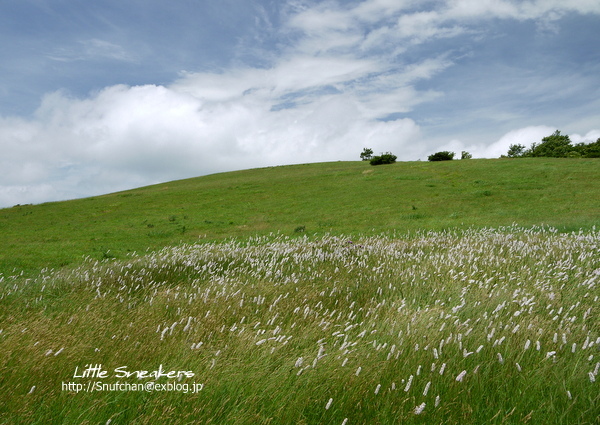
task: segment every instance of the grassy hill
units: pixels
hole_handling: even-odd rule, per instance
[[[404,232],[419,229],[438,230],[455,227],[547,224],[565,230],[588,228],[600,222],[600,167],[597,160],[534,158],[513,160],[471,160],[440,162],[405,162],[375,167],[363,162],[340,162],[274,167],[218,174],[73,201],[21,206],[0,210],[0,274],[19,272],[31,273],[46,267],[55,268],[79,262],[85,255],[94,258],[123,258],[130,252],[143,252],[183,242],[189,243],[278,232],[289,235],[303,231],[309,234],[376,234],[389,231]]]
[[[520,159],[516,160],[473,160],[436,163],[413,162],[374,167],[358,162],[299,165],[225,173],[80,200],[0,210],[1,266],[5,272],[0,278],[0,424],[134,424],[234,424],[238,425],[339,424],[600,424],[600,323],[597,319],[600,298],[599,207],[600,164],[597,160]]]

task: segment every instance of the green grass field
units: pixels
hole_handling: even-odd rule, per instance
[[[546,224],[562,230],[588,229],[600,222],[600,166],[596,159],[567,159],[534,158],[513,160],[471,160],[440,162],[410,162],[374,167],[364,162],[341,162],[275,167],[212,175],[80,200],[0,209],[0,273],[35,272],[44,267],[55,268],[79,263],[84,256],[100,259],[108,257],[125,258],[128,253],[157,249],[170,245],[278,232],[289,235],[303,228],[307,234],[377,234],[390,231],[403,232],[421,229],[433,230],[518,224],[524,226]]]
[[[374,167],[358,162],[300,165],[225,173],[87,199],[0,210],[2,270],[0,292],[0,424],[596,424],[600,422],[600,321],[600,230],[600,169],[598,160],[520,159],[516,160],[472,160],[435,163],[414,162]]]

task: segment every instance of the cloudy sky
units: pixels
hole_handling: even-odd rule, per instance
[[[392,152],[401,160],[424,159],[438,150],[469,151],[476,157],[498,158],[513,143],[531,144],[559,129],[575,142],[594,142],[600,135],[600,1],[594,0],[141,0],[1,0],[0,9],[0,207],[96,195],[154,183],[224,171],[284,164],[358,159],[363,147]]]

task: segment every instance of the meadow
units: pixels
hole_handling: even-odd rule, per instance
[[[164,423],[267,424],[518,423],[597,424],[599,411],[600,327],[597,318],[600,232],[560,233],[552,229],[504,228],[438,232],[418,232],[407,237],[372,237],[355,240],[331,236],[293,239],[279,235],[213,244],[181,246],[122,261],[95,261],[68,272],[44,274],[34,281],[14,279],[4,282],[1,378],[3,423],[92,423]],[[161,364],[166,371],[192,371],[194,377],[156,378],[157,383],[189,384],[178,391],[94,390],[95,383],[145,384],[156,379],[117,376],[118,369],[155,371]],[[105,378],[81,378],[86,365],[100,365],[109,373]],[[78,392],[62,387],[68,382],[83,384]],[[192,384],[202,385],[201,392],[191,393]]]
[[[441,230],[452,228],[545,224],[563,231],[590,229],[599,223],[600,213],[599,196],[600,169],[597,159],[521,158],[515,159],[479,159],[438,162],[406,162],[374,167],[365,162],[339,162],[273,167],[217,174],[73,201],[17,206],[0,210],[0,274],[23,273],[33,275],[43,268],[57,268],[79,264],[82,257],[123,259],[133,252],[146,252],[181,243],[212,242],[231,237],[243,238],[278,232],[286,234],[337,235],[377,234],[390,231]]]
[[[203,213],[246,211],[237,224],[201,227],[202,213],[187,212],[189,229],[176,242],[164,235],[161,246],[126,250],[152,239],[146,232],[177,228],[180,218],[145,228],[140,240],[113,242],[122,249],[113,256],[100,254],[83,243],[94,229],[73,229],[72,260],[60,266],[49,242],[45,254],[23,260],[29,267],[21,273],[13,260],[11,272],[0,275],[0,423],[5,424],[459,424],[594,424],[600,422],[600,323],[598,319],[600,268],[600,231],[595,227],[598,189],[590,180],[598,174],[597,162],[520,160],[516,161],[455,161],[436,169],[435,164],[410,163],[372,169],[360,163],[282,167],[285,174],[306,182],[302,188],[288,185],[291,193],[314,190],[302,200],[278,194],[282,210],[269,210],[269,219],[252,224],[253,209],[225,202],[227,192]],[[179,182],[93,199],[8,209],[9,220],[41,217],[45,210],[68,212],[70,204],[80,213],[87,203],[106,206],[120,199],[151,198],[146,211],[122,205],[104,218],[120,229],[176,207],[167,198],[190,196],[192,185],[205,202],[240,176],[263,175],[253,190],[269,192],[285,184],[263,176],[276,170],[264,169]],[[338,179],[362,182],[372,196],[361,203],[353,185],[333,197],[328,190]],[[249,198],[245,189],[231,189],[230,198],[267,208],[268,197]],[[547,182],[535,183],[532,178],[547,165]],[[392,187],[402,188],[404,195],[384,197]],[[463,221],[458,223],[449,211],[458,211]],[[10,215],[21,209],[34,211],[26,215]],[[319,199],[330,199],[322,207],[312,203]],[[288,214],[290,205],[298,205],[296,215]],[[422,174],[422,180],[397,177]],[[483,184],[490,195],[478,194]],[[571,186],[572,193],[554,192]],[[327,216],[328,226],[317,226]],[[129,236],[140,230],[132,225]]]

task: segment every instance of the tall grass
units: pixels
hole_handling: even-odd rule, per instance
[[[600,265],[600,231],[560,233],[551,228],[508,228],[434,232],[420,231],[405,235],[379,235],[357,239],[332,235],[292,238],[278,234],[214,243],[180,246],[122,260],[94,260],[72,270],[44,271],[38,278],[3,277],[0,288],[0,423],[13,424],[174,424],[197,423],[230,424],[362,424],[433,423],[456,424],[509,423],[580,424],[599,423],[600,324],[598,320]],[[194,377],[175,380],[160,378],[157,383],[204,384],[199,393],[122,391],[82,392],[63,390],[62,382],[145,383],[153,379],[116,378],[114,368],[154,371],[161,365],[167,370],[194,372]],[[100,363],[110,376],[103,378],[74,378],[74,370]]]

